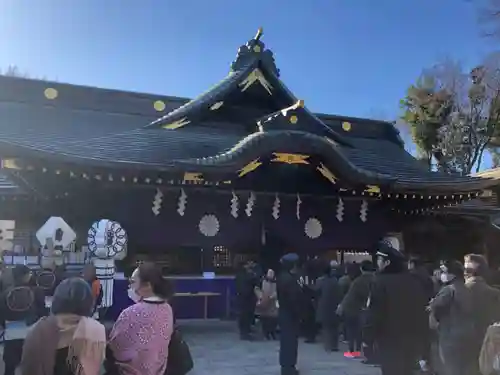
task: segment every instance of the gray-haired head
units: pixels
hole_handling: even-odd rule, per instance
[[[83,316],[90,316],[93,309],[94,302],[90,285],[86,281],[81,278],[75,278],[69,278],[62,281],[56,288],[54,292],[51,310],[52,314],[73,314]]]

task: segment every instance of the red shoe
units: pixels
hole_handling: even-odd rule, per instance
[[[361,352],[353,352],[351,353],[353,358],[358,358],[362,356]]]
[[[352,352],[344,352],[344,357],[347,358],[355,358]]]

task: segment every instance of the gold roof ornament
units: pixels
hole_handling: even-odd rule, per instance
[[[352,127],[351,123],[346,121],[345,120],[342,124],[342,129],[347,132],[351,131]]]
[[[272,90],[273,90],[273,86],[269,83],[260,69],[256,68],[240,83],[239,84],[240,89],[241,87],[241,92],[245,91],[249,88],[255,83],[257,82],[270,94],[268,95],[273,95]]]
[[[375,185],[369,185],[367,186],[365,191],[369,193],[380,194],[380,187],[379,187]]]
[[[275,152],[272,154],[276,157],[270,161],[273,162],[278,162],[287,164],[291,165],[292,164],[308,164],[310,163],[306,160],[311,156],[307,155],[300,154],[284,153]]]
[[[327,179],[333,184],[336,184],[337,178],[322,162],[316,169]]]
[[[255,41],[259,41],[263,34],[263,27],[259,27],[256,34],[254,38]]]
[[[198,183],[203,181],[204,180],[201,173],[193,172],[185,172],[183,178],[183,182],[187,182]]]
[[[173,130],[180,128],[190,123],[191,121],[186,118],[188,117],[184,117],[167,125],[163,125],[162,128],[166,129]]]
[[[1,167],[2,169],[6,169],[21,170],[22,168],[22,166],[18,163],[17,159],[10,159],[6,158],[1,160]]]
[[[258,158],[249,163],[239,170],[238,176],[241,177],[253,171],[259,167],[263,164],[263,163],[259,161],[261,160]]]
[[[58,96],[58,91],[54,88],[49,87],[44,90],[44,95],[46,99],[53,100],[57,98]]]
[[[160,100],[158,100],[153,103],[153,105],[154,109],[158,112],[161,112],[165,110],[166,109],[166,105],[164,101]]]

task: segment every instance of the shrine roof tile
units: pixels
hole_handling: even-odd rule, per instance
[[[308,153],[316,150],[337,167],[341,174],[352,178],[357,183],[389,185],[395,188],[414,190],[451,191],[459,190],[466,191],[479,190],[496,182],[486,178],[463,177],[429,171],[401,147],[389,141],[369,139],[352,139],[348,145],[333,144],[321,137],[307,133],[282,131],[258,132],[242,140],[240,134],[228,132],[216,127],[209,133],[204,126],[193,126],[180,132],[157,129],[137,129],[122,133],[65,142],[60,141],[52,142],[45,138],[38,138],[32,134],[26,134],[21,138],[19,134],[13,136],[0,131],[0,139],[6,149],[30,152],[31,157],[83,164],[90,166],[103,166],[115,168],[133,168],[167,170],[172,169],[206,169],[213,170],[218,167],[237,171],[254,158],[276,151],[277,146],[286,152],[286,147],[299,147]]]

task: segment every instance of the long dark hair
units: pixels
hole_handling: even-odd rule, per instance
[[[142,262],[138,268],[138,272],[139,282],[143,284],[148,283],[151,285],[153,293],[157,296],[166,300],[168,300],[172,297],[173,293],[173,288],[171,282],[163,276],[162,270],[159,266],[152,262]]]

